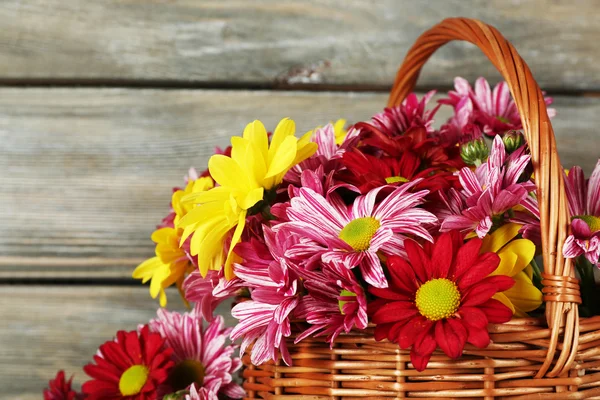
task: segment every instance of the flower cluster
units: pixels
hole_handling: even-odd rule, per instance
[[[72,378],[66,381],[64,372],[60,370],[55,378],[49,382],[49,388],[44,391],[44,400],[97,400],[112,399],[145,400],[165,399],[178,400],[189,399],[193,400],[223,397],[238,399],[244,397],[244,391],[234,380],[234,374],[241,366],[241,360],[234,356],[235,346],[226,344],[231,328],[225,328],[223,318],[219,316],[204,328],[201,317],[192,312],[182,314],[159,309],[155,319],[133,331],[119,331],[114,339],[101,345],[92,362],[83,368],[90,379],[83,384],[81,393],[76,392],[71,385]]]
[[[376,340],[388,340],[409,351],[414,369],[424,370],[435,350],[451,358],[460,357],[465,346],[486,347],[490,342],[487,324],[501,324],[513,318],[542,315],[541,270],[534,258],[541,253],[539,212],[531,157],[523,136],[520,115],[504,81],[493,88],[481,77],[473,88],[463,78],[455,79],[455,88],[432,107],[433,91],[420,98],[413,92],[398,106],[385,109],[369,120],[346,126],[345,119],[321,126],[296,138],[294,121],[282,119],[270,134],[260,121],[249,122],[241,136],[233,136],[230,147],[213,155],[203,173],[190,170],[184,187],[173,190],[170,212],[152,235],[157,255],[139,265],[132,276],[150,284],[150,295],[166,305],[166,288],[174,284],[193,311],[187,315],[158,311],[158,318],[134,332],[120,332],[115,340],[104,344],[86,371],[93,379],[82,387],[88,398],[151,398],[155,395],[189,399],[239,398],[244,394],[230,376],[240,365],[231,346],[224,346],[225,336],[240,341],[240,351],[255,365],[280,360],[290,366],[293,362],[288,345],[306,340],[321,340],[333,346],[340,335],[374,326]],[[564,255],[594,265],[600,257],[600,161],[588,182],[579,167],[572,168],[565,176],[572,219],[572,232],[564,246]],[[226,299],[233,303],[231,314],[238,322],[230,330],[223,327],[222,317],[215,317],[215,309]],[[454,111],[449,119],[435,125],[436,112],[444,105]],[[51,390],[72,391],[63,374],[51,386]],[[203,331],[202,319],[210,325]]]

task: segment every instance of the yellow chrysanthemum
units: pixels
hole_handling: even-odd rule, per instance
[[[517,317],[527,317],[526,313],[537,309],[542,303],[542,293],[532,282],[533,270],[530,264],[534,258],[536,249],[534,243],[526,239],[513,239],[517,236],[521,225],[511,223],[502,226],[493,233],[483,238],[482,252],[496,252],[501,260],[499,266],[491,275],[506,275],[512,277],[515,281],[515,285],[510,289],[504,292],[496,294],[494,297],[510,308]]]
[[[266,191],[273,189],[282,182],[284,176],[293,166],[311,156],[316,150],[317,144],[310,142],[310,136],[304,135],[300,140],[295,137],[295,123],[287,118],[280,121],[273,134],[270,142],[264,125],[258,120],[247,125],[241,137],[234,137],[230,140],[232,145],[231,158],[224,155],[213,155],[208,164],[210,174],[219,186],[205,192],[188,195],[183,198],[183,202],[191,202],[198,205],[180,220],[178,226],[184,229],[182,241],[193,233],[191,244],[191,255],[199,255],[199,264],[201,275],[206,275],[208,269],[219,269],[223,264],[223,250],[230,231],[235,228],[225,260],[225,275],[228,279],[234,277],[231,265],[233,247],[239,242],[245,223],[246,217],[253,207],[263,199]]]
[[[162,307],[166,306],[167,302],[165,290],[164,289],[176,283],[181,292],[181,286],[187,272],[191,272],[194,267],[188,258],[184,250],[179,247],[181,234],[181,230],[167,227],[156,230],[151,237],[156,244],[155,252],[156,256],[141,263],[134,271],[132,275],[134,279],[142,279],[142,284],[150,280],[150,294],[153,299],[159,296],[159,302]]]
[[[173,193],[172,198],[172,207],[176,214],[174,220],[175,226],[181,218],[187,214],[190,210],[196,206],[194,203],[181,201],[184,197],[194,193],[204,192],[214,187],[214,181],[209,177],[201,177],[195,180],[189,180],[184,190],[178,190]]]

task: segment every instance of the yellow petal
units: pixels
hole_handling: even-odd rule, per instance
[[[270,165],[273,161],[280,145],[282,144],[287,137],[294,135],[295,131],[295,125],[294,121],[287,118],[283,118],[278,124],[274,131],[268,153],[268,164]]]
[[[164,243],[168,241],[169,240],[169,236],[172,236],[175,232],[176,231],[172,228],[167,227],[156,230],[152,233],[151,238],[153,242],[158,243]]]
[[[502,258],[504,253],[511,253],[516,255],[516,259],[512,269],[507,275],[509,276],[513,276],[520,272],[528,266],[535,255],[536,247],[532,241],[525,239],[518,239],[512,241],[502,248],[497,254]]]
[[[291,166],[296,157],[297,147],[297,139],[293,136],[287,136],[278,147],[274,157],[270,164],[265,178],[269,178],[277,175],[283,172],[287,172]]]
[[[238,164],[247,168],[248,176],[254,181],[253,184],[254,187],[262,185],[262,182],[266,173],[266,162],[261,153],[257,148],[254,143],[251,142],[242,138],[232,138],[232,142],[233,146],[232,151],[232,157]]]
[[[505,292],[499,292],[494,295],[493,298],[501,302],[510,309],[515,315],[516,310],[514,306],[510,300],[504,293]]]
[[[159,292],[160,296],[159,297],[159,303],[161,307],[165,307],[167,304],[167,300],[166,293],[164,289],[161,289]]]
[[[514,305],[516,309],[525,312],[529,312],[537,309],[542,303],[542,292],[534,286],[532,282],[523,271],[514,276],[515,281],[515,285],[507,291],[503,292]]]
[[[295,158],[292,164],[292,166],[297,164],[307,159],[317,152],[318,146],[316,143],[311,142],[304,145],[302,146],[298,145],[297,153]]]
[[[227,258],[225,262],[225,278],[229,280],[234,278],[233,265],[233,261],[235,253],[233,253],[236,244],[239,242],[245,226],[246,211],[243,211],[240,215],[239,221],[235,231],[234,232],[228,254]]]
[[[214,188],[207,191],[189,194],[184,196],[182,199],[182,202],[187,203],[191,203],[204,205],[208,203],[216,202],[220,202],[224,201],[230,197],[231,193],[235,191],[235,189],[228,187],[223,186],[219,186]]]
[[[155,272],[159,267],[163,265],[159,257],[155,257],[148,259],[143,262],[136,267],[131,276],[135,279],[142,279],[142,283],[146,283],[150,279],[151,279]]]
[[[484,236],[481,252],[496,252],[517,235],[521,225],[513,223],[509,223],[504,225],[499,228],[492,234],[485,237]]]
[[[498,266],[495,271],[494,271],[489,275],[504,275],[511,276],[510,274],[514,267],[519,257],[515,254],[510,252],[505,252],[507,253],[498,254],[500,258],[500,262]]]
[[[216,257],[218,252],[223,250],[225,236],[231,227],[226,220],[220,220],[218,224],[214,226],[214,228],[205,235],[202,241],[199,245],[198,254],[198,262],[200,271],[203,277],[205,277],[209,268],[213,263],[213,259]]]
[[[244,171],[240,165],[231,158],[219,154],[215,154],[209,160],[208,166],[211,175],[215,180],[218,183],[222,186],[229,187],[236,187],[245,190],[250,190],[252,187],[246,171]]]
[[[262,158],[266,164],[268,157],[268,135],[266,129],[261,121],[256,120],[247,125],[244,130],[243,134],[243,138],[254,144],[262,156]]]
[[[156,269],[151,281],[150,288],[150,294],[152,298],[156,298],[162,288],[163,281],[169,276],[170,270],[168,265],[164,264]]]
[[[242,199],[240,199],[239,207],[242,209],[247,210],[263,199],[264,193],[264,189],[261,187],[252,190]]]

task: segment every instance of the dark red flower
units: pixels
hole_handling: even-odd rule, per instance
[[[84,384],[82,389],[88,400],[122,399],[133,400],[154,400],[157,396],[157,389],[159,385],[165,382],[174,363],[170,359],[173,349],[163,347],[165,340],[157,333],[150,332],[148,326],[144,326],[139,333],[135,331],[128,332],[118,331],[115,341],[109,341],[100,346],[98,354],[93,357],[96,364],[91,363],[85,366],[84,370],[92,379]]]
[[[363,195],[375,188],[385,185],[398,185],[418,179],[422,180],[411,189],[416,191],[426,189],[432,193],[441,190],[445,191],[452,187],[458,188],[460,184],[457,177],[453,173],[440,168],[422,168],[423,162],[417,155],[408,151],[403,153],[398,157],[377,157],[363,152],[356,148],[343,153],[342,162],[346,168],[338,174],[341,181],[347,182],[357,187]]]
[[[80,400],[85,398],[83,395],[78,393],[71,388],[72,380],[72,376],[67,382],[64,371],[60,370],[54,379],[49,381],[49,387],[43,391],[44,400]]]
[[[360,130],[361,145],[371,147],[392,157],[398,157],[403,153],[409,151],[416,155],[425,162],[425,167],[442,166],[457,168],[465,166],[460,157],[459,148],[453,145],[446,145],[440,141],[440,137],[433,128],[433,118],[440,105],[431,110],[426,110],[426,105],[435,92],[429,92],[419,101],[415,93],[411,93],[400,106],[385,109],[382,113],[377,114],[368,122],[356,123],[355,128]]]
[[[398,344],[403,349],[411,349],[411,361],[418,372],[425,369],[433,352],[439,347],[450,358],[459,358],[467,342],[479,348],[485,348],[490,341],[487,329],[488,323],[504,323],[511,319],[513,312],[491,296],[508,289],[514,284],[514,279],[503,275],[489,276],[498,266],[500,260],[496,253],[479,254],[482,243],[481,239],[473,239],[463,244],[462,236],[454,231],[439,236],[434,244],[426,244],[423,249],[415,242],[409,239],[405,243],[408,261],[398,256],[389,257],[387,263],[389,274],[389,287],[384,289],[371,288],[370,292],[378,298],[369,305],[369,311],[376,326],[375,335],[376,340],[387,339]]]

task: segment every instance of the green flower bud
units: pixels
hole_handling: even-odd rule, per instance
[[[483,138],[480,138],[464,144],[461,147],[461,157],[467,165],[479,165],[487,160],[489,153],[489,149]]]
[[[513,152],[525,144],[525,140],[524,135],[519,131],[515,131],[513,130],[508,132],[502,137],[506,152],[509,154]]]

